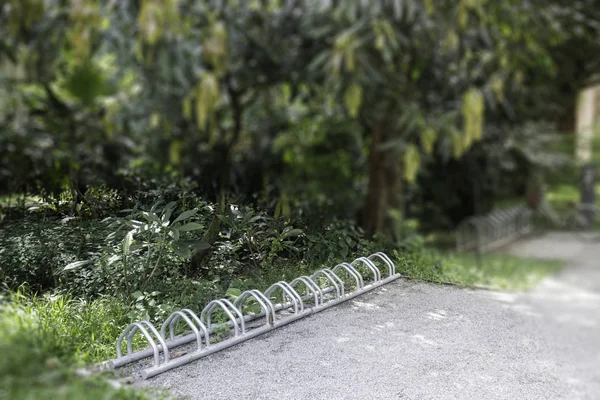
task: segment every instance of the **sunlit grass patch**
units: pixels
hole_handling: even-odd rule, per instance
[[[532,288],[545,277],[557,272],[564,264],[559,261],[551,261],[492,254],[482,255],[480,264],[473,253],[464,253],[440,252],[432,250],[426,250],[418,253],[406,255],[402,254],[396,254],[398,272],[411,278],[435,282],[445,282],[468,286],[484,286],[497,289],[519,290]]]
[[[21,206],[28,207],[36,205],[43,203],[42,197],[34,195],[8,194],[0,195],[0,208],[5,207],[14,207]]]
[[[74,373],[75,368],[114,357],[114,343],[129,319],[126,312],[126,308],[114,299],[102,298],[91,301],[75,300],[65,295],[36,297],[17,292],[0,296],[0,376],[0,398],[15,399],[96,399],[100,398],[123,399],[144,399],[151,398],[148,393],[126,389],[116,389],[102,376],[83,378]]]
[[[93,300],[74,299],[67,295],[28,296],[20,292],[15,292],[4,298],[0,306],[0,330],[3,334],[1,340],[5,340],[16,335],[25,335],[35,342],[40,351],[72,363],[92,363],[114,356],[114,344],[116,339],[130,320],[129,309],[115,299],[106,297]]]

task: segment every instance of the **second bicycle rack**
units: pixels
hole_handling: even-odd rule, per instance
[[[477,250],[482,252],[496,248],[508,243],[521,236],[531,233],[533,229],[532,220],[533,212],[528,207],[522,206],[519,206],[510,208],[497,210],[482,216],[471,217],[461,222],[456,232],[456,247],[457,251],[462,251]]]

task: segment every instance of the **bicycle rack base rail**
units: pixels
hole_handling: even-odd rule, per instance
[[[276,283],[262,293],[257,290],[250,290],[240,294],[233,303],[227,299],[213,300],[202,311],[200,316],[188,309],[177,311],[167,318],[159,331],[148,321],[135,322],[128,326],[117,341],[117,358],[102,363],[105,368],[114,369],[151,357],[155,360],[152,366],[141,371],[141,379],[147,379],[215,353],[339,304],[398,279],[402,276],[396,273],[394,264],[385,253],[379,252],[367,257],[361,257],[350,263],[341,263],[330,269],[321,269],[311,276],[300,277],[289,283],[282,281]],[[133,337],[137,332],[141,332],[151,347],[134,352],[132,348]],[[196,341],[196,349],[183,355],[173,358],[170,350]],[[227,323],[211,324],[211,314],[219,308],[229,318]],[[174,328],[182,320],[193,332],[183,336],[174,336]],[[233,336],[211,344],[211,334],[213,340],[219,340],[215,333],[224,328],[233,328]],[[246,313],[245,305],[250,298],[262,308],[260,313]],[[257,327],[250,327],[249,324],[264,317],[265,323]],[[276,304],[271,301],[280,292],[281,302]],[[125,341],[128,354],[122,354],[122,348]],[[298,292],[299,285],[305,289],[303,295]],[[347,285],[353,290],[347,292]]]

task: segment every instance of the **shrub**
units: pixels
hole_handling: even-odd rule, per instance
[[[103,239],[108,233],[107,226],[97,221],[83,221],[77,218],[65,218],[60,220],[37,221],[33,219],[26,219],[18,222],[14,221],[7,222],[0,231],[0,281],[5,282],[9,288],[15,289],[21,285],[26,284],[32,291],[43,291],[58,287],[61,283],[60,271],[65,265],[82,258],[88,258],[100,253]],[[78,280],[77,285],[82,284]]]

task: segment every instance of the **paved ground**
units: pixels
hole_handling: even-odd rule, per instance
[[[188,395],[193,399],[600,399],[600,244],[584,244],[561,234],[553,234],[512,245],[507,251],[515,254],[569,259],[571,266],[558,276],[548,279],[530,293],[507,293],[458,289],[453,287],[411,283],[399,280],[381,289],[191,364],[158,376],[144,384],[169,387],[174,393]]]

